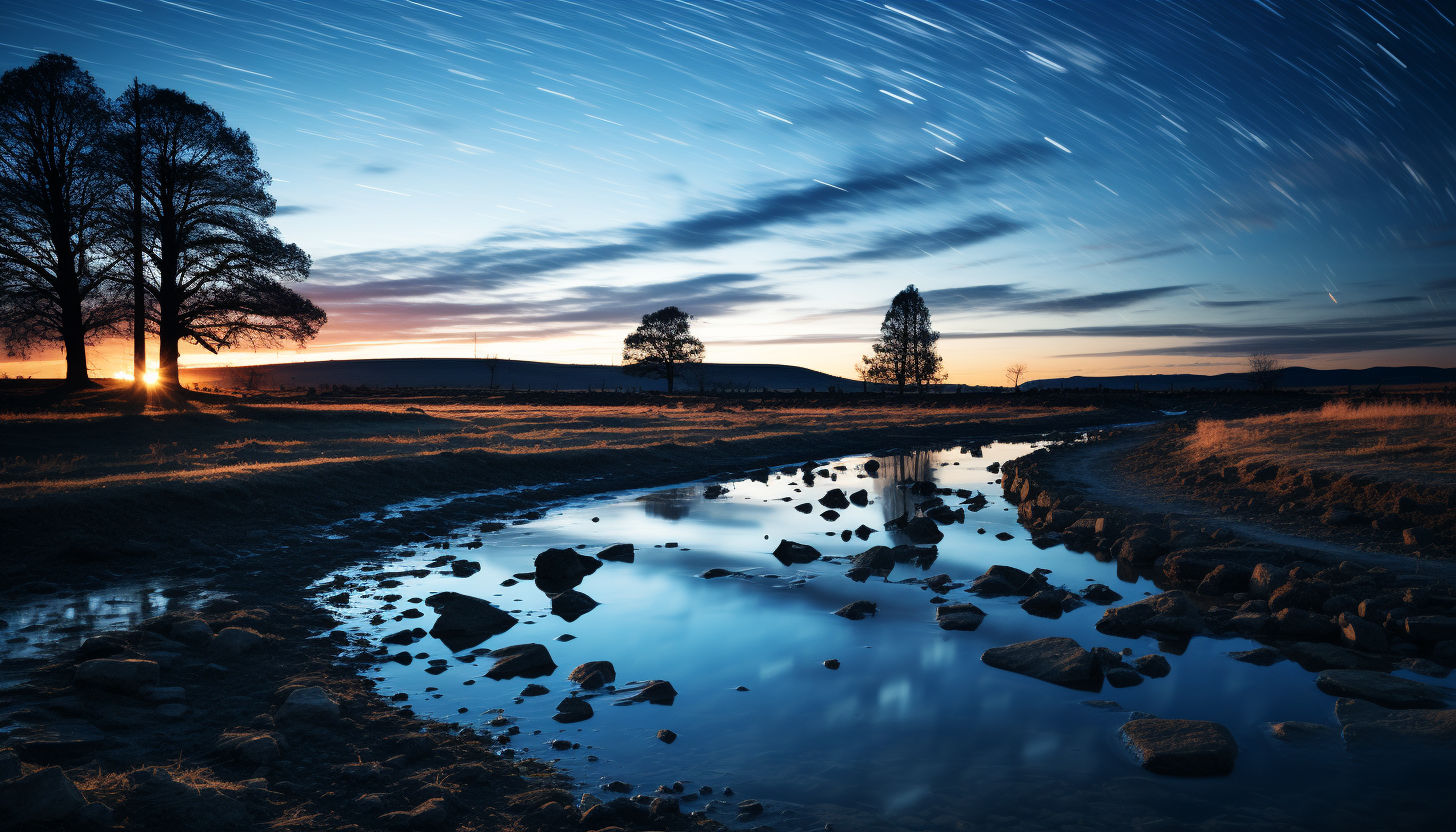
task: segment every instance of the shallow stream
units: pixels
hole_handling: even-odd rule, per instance
[[[1352,756],[1335,746],[1298,747],[1270,738],[1262,725],[1286,719],[1334,725],[1334,699],[1315,688],[1313,674],[1288,661],[1264,668],[1235,661],[1225,654],[1260,646],[1247,640],[1196,638],[1184,646],[1103,636],[1093,628],[1103,608],[1090,604],[1053,621],[1028,615],[1013,598],[978,599],[959,588],[945,593],[950,603],[976,602],[989,616],[976,632],[942,631],[935,622],[934,591],[905,581],[945,573],[965,584],[994,564],[1051,569],[1049,581],[1075,591],[1094,581],[1111,586],[1129,602],[1160,590],[1086,554],[1034,547],[986,467],[1023,455],[1035,446],[997,443],[976,457],[959,449],[880,457],[881,469],[866,475],[862,456],[824,462],[830,477],[783,476],[727,482],[724,496],[706,499],[705,484],[601,495],[551,508],[538,520],[485,534],[469,527],[458,530],[448,553],[423,542],[386,564],[389,572],[421,568],[445,553],[482,564],[479,573],[461,579],[442,567],[384,590],[369,583],[377,564],[343,573],[355,590],[342,612],[348,629],[374,640],[407,627],[430,628],[436,614],[417,600],[447,590],[489,599],[522,622],[472,650],[451,651],[429,636],[404,649],[427,656],[406,666],[388,661],[371,671],[383,695],[405,694],[415,712],[499,735],[509,728],[487,724],[503,714],[520,730],[506,748],[560,762],[586,790],[609,800],[601,785],[619,779],[641,794],[680,780],[690,795],[706,784],[715,794],[682,805],[732,822],[734,810],[715,803],[724,785],[771,808],[746,825],[858,828],[998,828],[1025,821],[1051,828],[1090,822],[1125,828],[1180,828],[1208,821],[1316,829],[1416,828],[1446,814],[1444,768],[1397,756]],[[978,660],[984,649],[1054,635],[1073,637],[1083,645],[1167,655],[1172,673],[1137,686],[1088,694],[988,667]],[[1132,709],[1163,717],[1217,721],[1235,733],[1241,753],[1232,776],[1196,779],[1163,778],[1141,770],[1119,743],[1117,730]],[[898,484],[909,479],[985,493],[987,506],[946,527],[933,565],[898,564],[888,577],[852,582],[843,560],[872,546],[910,542],[883,527],[917,500]],[[606,562],[577,587],[601,604],[571,623],[551,614],[549,598],[528,579],[505,587],[546,548],[575,548],[588,555],[621,541],[636,544],[635,563]],[[626,697],[597,691],[591,720],[565,726],[552,720],[558,702],[578,687],[564,678],[575,665],[598,659],[614,663],[618,689],[636,680],[668,679],[679,693],[671,705],[613,705]],[[528,642],[546,644],[558,669],[544,678],[491,680],[486,649]],[[871,503],[826,522],[817,498],[834,488],[868,491]],[[786,567],[771,554],[782,538],[812,545],[830,559]],[[854,622],[832,612],[861,598],[877,602],[877,615]],[[863,525],[882,531],[844,541],[840,531]],[[527,683],[545,684],[548,695],[520,697]],[[698,577],[713,567],[744,574],[713,579]],[[557,738],[581,744],[578,749],[552,750]],[[656,737],[664,727],[678,734],[670,745]],[[397,618],[412,607],[423,617]],[[429,660],[449,660],[431,673]]]

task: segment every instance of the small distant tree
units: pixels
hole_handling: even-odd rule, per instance
[[[1005,377],[1019,393],[1019,386],[1028,369],[1026,363],[1018,363],[1007,366],[1005,373]]]
[[[670,306],[643,316],[641,325],[624,339],[623,360],[623,371],[630,376],[666,379],[668,393],[672,393],[679,365],[701,363],[705,352],[704,344],[690,333],[690,322],[695,318],[674,306]]]
[[[916,287],[911,285],[895,296],[882,324],[880,339],[872,347],[873,355],[863,357],[869,381],[895,385],[902,394],[907,383],[922,390],[928,385],[943,381],[945,377],[941,359],[936,348],[939,333],[931,329],[929,311]]]
[[[1278,357],[1264,353],[1255,353],[1250,355],[1247,361],[1249,379],[1256,390],[1271,391],[1275,389],[1279,380],[1287,369],[1287,365]]]

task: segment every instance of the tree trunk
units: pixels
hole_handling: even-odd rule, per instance
[[[674,363],[670,361],[666,363],[666,366],[665,376],[667,384],[667,390],[668,394],[673,393],[674,383]]]
[[[162,295],[158,303],[159,325],[159,359],[158,384],[163,387],[175,389],[181,386],[178,371],[179,346],[182,334],[178,318],[178,303],[174,296],[175,290],[169,293],[164,280]]]
[[[133,345],[134,387],[141,388],[145,383],[146,363],[145,339],[146,329],[144,268],[143,263],[143,216],[141,200],[142,166],[142,139],[139,91],[139,81],[134,78],[132,97],[134,143],[132,157],[132,242],[133,296]]]
[[[84,388],[98,386],[89,380],[85,349],[85,337],[79,304],[69,304],[62,311],[62,336],[66,361],[66,378],[64,384],[65,388]]]

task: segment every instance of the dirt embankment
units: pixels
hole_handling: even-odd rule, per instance
[[[1103,633],[1135,637],[1151,633],[1169,639],[1170,646],[1197,634],[1245,636],[1267,645],[1239,659],[1261,663],[1292,659],[1310,671],[1404,669],[1443,678],[1456,663],[1456,572],[1445,563],[1363,553],[1247,523],[1224,523],[1214,514],[1198,514],[1196,501],[1180,501],[1143,481],[1122,489],[1129,466],[1118,470],[1131,447],[1142,444],[1144,454],[1156,454],[1159,440],[1113,431],[1096,442],[1041,451],[1008,464],[1001,469],[1003,490],[1040,546],[1063,545],[1118,564],[1119,575],[1147,577],[1166,593],[1106,611],[1096,627]],[[1098,486],[1089,487],[1085,465],[1088,455],[1100,460]]]

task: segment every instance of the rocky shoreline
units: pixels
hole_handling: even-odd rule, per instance
[[[1084,484],[1064,477],[1071,455],[1088,452],[1086,444],[1070,444],[1029,454],[1000,468],[1002,491],[1040,548],[1060,544],[1103,561],[1116,561],[1120,576],[1148,578],[1162,593],[1129,604],[1107,607],[1095,628],[1113,637],[1156,636],[1163,652],[1180,653],[1192,637],[1243,637],[1264,645],[1232,658],[1260,665],[1290,660],[1318,676],[1318,688],[1335,697],[1335,716],[1348,749],[1376,746],[1456,748],[1456,690],[1388,675],[1397,669],[1435,678],[1445,678],[1456,665],[1456,593],[1449,582],[1418,572],[1420,560],[1408,559],[1409,571],[1345,560],[1331,563],[1326,552],[1252,540],[1216,523],[1199,523],[1177,513],[1155,514],[1084,497]],[[1334,732],[1329,726],[1300,723],[1273,723],[1267,729],[1276,738],[1297,743]],[[1023,604],[1058,606],[1069,593],[1032,580],[1011,590],[1027,597]],[[1087,674],[1109,677],[1124,666],[1119,656],[1106,650]],[[1118,431],[1092,436],[1093,442],[1117,439]],[[1083,595],[1107,589],[1090,586]],[[1259,481],[1280,482],[1278,474]]]

